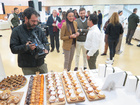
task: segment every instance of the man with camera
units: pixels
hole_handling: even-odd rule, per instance
[[[47,39],[42,30],[38,27],[37,28],[38,22],[38,17],[40,16],[34,9],[30,7],[30,8],[25,9],[25,11],[23,13],[24,18],[25,22],[21,25],[15,28],[12,32],[11,38],[10,41],[10,46],[12,53],[17,54],[18,54],[18,66],[21,67],[24,74],[25,75],[35,74],[38,70],[41,73],[47,73],[47,64],[44,63],[44,59],[46,55],[49,51],[49,48]]]

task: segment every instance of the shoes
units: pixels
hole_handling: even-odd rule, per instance
[[[116,54],[120,55],[122,52],[123,51],[120,51],[116,52]]]
[[[86,67],[84,67],[84,70],[88,68]]]
[[[58,53],[61,51],[57,50]]]
[[[131,43],[129,43],[127,44],[133,46],[133,44]]]
[[[112,65],[113,64],[113,60],[108,60],[110,61],[106,61],[106,64],[111,64]]]
[[[102,53],[101,56],[107,55],[108,54]]]
[[[140,47],[140,43],[139,45],[136,46],[139,47]]]
[[[50,52],[53,52],[55,50],[53,49],[52,48]]]
[[[0,35],[1,38],[3,36],[1,35]]]
[[[111,60],[109,59],[111,58],[107,58],[107,61]],[[112,59],[114,63],[114,58],[112,58]]]
[[[76,67],[75,66],[74,71],[77,71],[78,69],[78,67]]]

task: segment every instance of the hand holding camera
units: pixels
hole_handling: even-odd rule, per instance
[[[26,43],[26,47],[28,44],[30,48],[32,50],[34,50],[36,47],[34,43],[32,45],[31,43],[33,42],[29,41]]]

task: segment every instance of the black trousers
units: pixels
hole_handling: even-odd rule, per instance
[[[119,39],[115,40],[112,40],[108,39],[108,43],[110,51],[110,60],[112,60],[115,55],[116,50],[115,52],[115,50],[118,43]]]
[[[126,43],[131,43],[131,40],[134,34],[135,30],[136,29],[128,29],[126,40]]]
[[[53,34],[50,34],[50,35],[51,48],[54,50],[55,46],[56,43],[56,49],[59,50],[59,31],[57,32],[53,32]]]

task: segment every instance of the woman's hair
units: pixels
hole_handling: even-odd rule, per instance
[[[110,23],[114,25],[119,23],[119,17],[117,12],[114,12],[110,18]]]
[[[66,20],[66,12],[64,10],[62,13],[62,20]]]
[[[66,25],[69,32],[70,32],[70,22],[67,17],[69,13],[73,13],[73,14],[75,13],[71,10],[68,10],[66,14]]]

